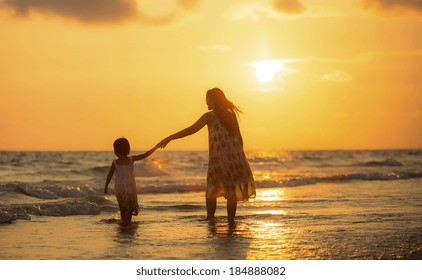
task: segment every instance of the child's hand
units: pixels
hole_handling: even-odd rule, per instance
[[[104,193],[107,194],[108,194],[108,187],[105,187],[104,189]]]

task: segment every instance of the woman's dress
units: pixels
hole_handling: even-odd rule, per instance
[[[207,179],[207,184],[206,197],[211,198],[217,198],[223,196],[227,199],[231,199],[235,196],[237,201],[245,201],[256,196],[256,190],[253,175],[244,152],[242,143],[238,137],[230,134],[221,123],[214,112],[211,112],[212,115],[211,120],[208,124],[209,138],[209,159]]]

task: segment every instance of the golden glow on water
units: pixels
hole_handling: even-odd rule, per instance
[[[256,214],[261,215],[287,215],[287,212],[283,210],[266,210],[264,211],[257,211]]]
[[[271,177],[270,173],[267,173],[262,177],[267,180],[271,179]]]
[[[269,189],[267,190],[261,191],[259,197],[256,199],[263,201],[281,201],[285,200],[284,196],[285,190],[283,189]]]
[[[277,259],[283,259],[288,258],[289,253],[285,250],[289,248],[289,232],[292,230],[282,222],[278,223],[271,222],[257,221],[254,225],[250,227],[249,235],[253,238],[250,244],[249,249],[246,255],[246,259],[267,259],[271,256],[277,256]]]

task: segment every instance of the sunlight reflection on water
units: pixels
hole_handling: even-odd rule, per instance
[[[285,194],[285,190],[283,189],[267,189],[269,190],[264,190],[260,192],[260,196],[256,199],[258,200],[265,201],[280,201],[285,200],[284,196]]]

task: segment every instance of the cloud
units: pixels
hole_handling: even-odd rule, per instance
[[[251,3],[245,4],[240,5],[228,10],[224,16],[232,21],[238,21],[247,20],[258,21],[262,17],[277,17],[276,11],[270,6],[265,3],[260,2]]]
[[[260,20],[262,18],[282,18],[283,15],[288,15],[299,14],[298,10],[294,8],[292,4],[288,5],[285,3],[296,2],[292,0],[280,0],[278,1],[274,1],[272,6],[265,2],[253,2],[239,5],[229,10],[225,13],[225,17],[233,21],[249,20],[256,21]]]
[[[72,18],[84,22],[118,22],[130,19],[136,16],[137,12],[136,1],[116,0],[93,0],[89,1],[83,0],[3,0],[3,5],[13,10],[18,16],[27,17],[32,12],[36,12],[46,14],[52,14],[67,18]]]
[[[200,0],[179,0],[177,1],[179,5],[188,10],[192,10],[196,9],[199,5]]]
[[[329,17],[339,17],[339,12],[327,6],[316,3],[310,3],[306,2],[306,7],[301,0],[276,0],[258,1],[244,1],[245,3],[234,5],[227,9],[223,15],[227,19],[233,21],[244,21],[242,20],[256,21],[267,18],[269,19],[284,20],[296,19],[299,17],[310,17],[314,18]]]
[[[156,25],[163,25],[172,23],[180,17],[183,12],[195,10],[201,0],[0,0],[0,4],[4,7],[13,10],[16,15],[22,17],[27,17],[33,13],[38,13],[51,16],[57,16],[68,19],[72,19],[84,23],[118,23],[130,21],[139,21],[145,24]]]
[[[138,19],[142,22],[151,25],[168,25],[179,21],[183,17],[187,15],[187,12],[191,12],[195,11],[200,4],[201,0],[136,0],[139,4],[138,13],[139,11]]]
[[[369,9],[373,9],[385,12],[399,13],[403,13],[410,12],[422,14],[422,0],[362,0],[363,7]]]
[[[328,63],[333,64],[331,63],[344,64],[359,64],[366,63],[378,58],[399,57],[412,57],[417,58],[422,57],[422,49],[408,49],[410,50],[394,51],[383,51],[369,52],[361,53],[351,57],[321,57],[317,56],[296,58],[292,58],[289,63],[306,63],[310,62],[317,63]]]
[[[349,74],[343,71],[335,71],[333,72],[327,73],[323,75],[322,75],[321,79],[325,81],[339,83],[344,83],[351,82],[353,79],[353,77]]]
[[[274,0],[273,2],[273,6],[275,10],[281,12],[281,13],[292,14],[296,14],[301,13],[305,11],[305,6],[298,0]]]

